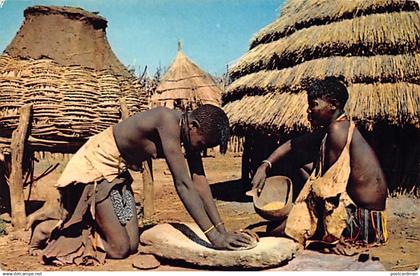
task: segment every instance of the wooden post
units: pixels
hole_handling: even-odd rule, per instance
[[[25,148],[25,143],[28,137],[28,129],[30,120],[32,105],[24,105],[20,111],[19,126],[12,132],[11,149],[11,162],[10,189],[11,209],[12,223],[15,229],[19,229],[24,227],[26,222],[26,214],[24,201],[23,184],[23,176],[22,167]]]
[[[250,177],[251,167],[250,162],[251,154],[250,156],[251,148],[251,136],[247,136],[246,138],[245,136],[244,148],[242,156],[242,161],[241,178],[242,182],[247,185],[250,181]]]
[[[152,165],[152,161],[150,158],[142,163],[143,169],[142,175],[143,185],[143,213],[144,211],[143,217],[145,221],[150,220],[154,212],[154,185]],[[120,103],[122,119],[129,118],[129,110],[126,103],[125,98],[120,98]]]
[[[121,117],[123,120],[129,117],[130,115],[128,107],[126,103],[126,102],[125,98],[121,98],[119,99],[120,103],[121,113]]]
[[[10,167],[11,169],[10,161],[11,163],[10,158],[7,158],[0,150],[0,210],[4,208],[7,212],[10,212],[10,190],[7,178],[10,174]]]
[[[144,220],[147,221],[151,219],[153,215],[154,211],[154,183],[152,165],[152,160],[149,158],[148,160],[143,162],[143,167],[144,169],[142,174],[143,186],[143,194],[144,192],[143,200]]]

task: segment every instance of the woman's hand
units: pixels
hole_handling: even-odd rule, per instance
[[[246,232],[237,232],[233,233],[228,232],[224,233],[220,233],[217,237],[217,238],[212,241],[213,245],[216,249],[223,250],[246,250],[255,247],[258,241],[257,240],[254,236]]]
[[[255,188],[259,194],[264,185],[267,175],[267,170],[268,164],[264,163],[260,165],[255,174],[251,182],[253,191]]]

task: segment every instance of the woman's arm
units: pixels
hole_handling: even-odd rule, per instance
[[[225,233],[226,231],[222,220],[218,211],[211,192],[205,173],[200,152],[192,153],[187,155],[187,159],[193,183],[197,190],[200,196],[203,201],[206,212],[212,222],[217,228],[220,232]]]
[[[253,190],[254,189],[260,190],[263,186],[269,170],[272,166],[274,164],[288,154],[291,150],[292,149],[291,144],[291,140],[288,140],[277,148],[268,158],[264,160],[258,168],[251,182]]]

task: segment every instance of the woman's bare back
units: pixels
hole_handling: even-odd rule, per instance
[[[136,165],[149,158],[163,157],[162,143],[160,135],[158,131],[159,126],[165,124],[173,124],[178,125],[180,115],[178,112],[170,110],[166,108],[156,108],[145,112],[137,113],[114,126],[114,131],[113,131],[117,146],[123,158],[130,164]],[[171,133],[175,137],[179,137],[179,133]]]
[[[349,182],[347,188],[347,192],[356,204],[361,207],[371,210],[384,210],[385,206],[387,191],[387,186],[385,178],[378,159],[375,153],[371,147],[356,128],[353,137],[350,149],[351,165],[351,170]]]
[[[379,162],[374,151],[360,133],[357,128],[355,128],[350,146],[350,163],[351,169],[349,181],[347,187],[347,192],[356,205],[360,207],[372,210],[384,210],[387,191],[386,181]],[[333,122],[328,130],[327,151],[327,167],[329,168],[336,160],[341,153],[345,146],[349,127],[349,121]]]

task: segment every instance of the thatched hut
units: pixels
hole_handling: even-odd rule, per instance
[[[220,107],[221,99],[221,89],[209,75],[202,70],[187,57],[183,51],[180,43],[179,42],[177,56],[166,73],[165,74],[155,92],[151,98],[151,103],[152,107],[163,106],[173,109],[175,108],[183,110],[187,108],[192,109],[203,104],[212,104]]]
[[[140,88],[140,83],[124,66],[114,54],[106,38],[107,19],[79,8],[63,7],[36,6],[27,8],[24,12],[25,19],[19,31],[0,57],[0,149],[9,149],[11,133],[18,125],[19,107],[29,103],[33,105],[32,123],[29,143],[34,151],[72,152],[78,149],[88,137],[118,122],[121,117],[119,99],[124,97],[131,112],[135,112],[147,108],[148,100],[145,94]]]
[[[311,130],[306,114],[307,102],[303,84],[316,79],[322,79],[328,76],[342,76],[347,83],[350,95],[345,111],[355,120],[365,136],[377,152],[391,188],[399,186],[410,188],[419,184],[420,146],[419,142],[420,114],[420,17],[419,6],[415,1],[403,0],[362,0],[344,1],[322,0],[289,0],[285,5],[278,19],[261,30],[252,39],[249,51],[243,55],[230,71],[230,76],[233,81],[222,98],[225,110],[230,118],[235,133],[246,137],[243,165],[243,178],[248,178],[259,164],[278,144],[291,137]],[[280,164],[278,170],[285,170],[285,164]]]

